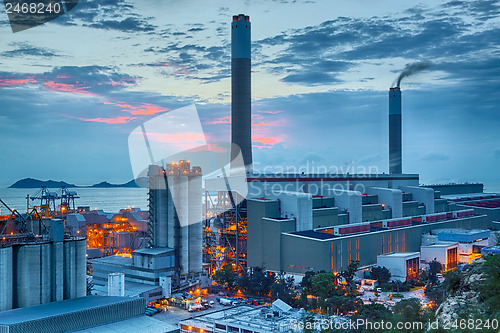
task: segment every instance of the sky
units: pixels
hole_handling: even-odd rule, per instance
[[[253,156],[255,169],[314,167],[341,168],[352,173],[370,169],[388,173],[388,89],[407,64],[425,62],[431,64],[428,69],[403,80],[403,173],[419,173],[421,183],[466,182],[500,183],[500,0],[429,1],[314,0],[190,1],[164,0],[80,0],[77,6],[63,16],[36,27],[13,34],[5,11],[0,12],[0,186],[7,186],[22,178],[54,179],[84,185],[105,181],[119,184],[133,178],[129,157],[128,136],[137,126],[164,113],[195,103],[208,142],[228,141],[230,137],[230,25],[233,14],[248,14],[252,23],[252,90]]]

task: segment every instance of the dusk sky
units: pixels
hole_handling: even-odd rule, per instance
[[[248,14],[252,23],[252,88],[253,156],[256,170],[268,165],[297,167],[306,164],[342,168],[352,173],[363,168],[376,167],[380,173],[388,171],[388,90],[406,64],[423,61],[432,64],[427,70],[404,80],[401,86],[403,99],[403,173],[419,173],[421,183],[480,181],[485,183],[499,181],[500,151],[500,1],[434,1],[255,0],[249,1],[81,0],[74,9],[54,21],[13,34],[2,4],[0,19],[0,135],[1,149],[0,186],[7,186],[22,178],[50,179],[85,185],[106,180],[117,184],[133,178],[128,152],[128,134],[140,124],[164,112],[193,104],[197,107],[208,142],[228,141],[230,137],[230,25],[233,14]]]

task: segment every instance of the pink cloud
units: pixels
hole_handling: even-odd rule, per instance
[[[212,121],[206,123],[209,125],[222,124],[230,124],[231,122],[231,117],[229,116],[226,117],[218,118]]]
[[[48,90],[53,91],[63,92],[67,92],[85,95],[96,95],[90,91],[84,90],[90,88],[89,86],[83,87],[77,86],[73,84],[57,83],[53,81],[48,81],[43,83],[43,84]]]
[[[28,83],[36,83],[37,81],[31,77],[29,77],[25,79],[4,79],[0,78],[0,87],[10,87],[22,85]]]
[[[169,110],[168,108],[160,107],[160,106],[148,103],[137,103],[137,105],[133,105],[121,102],[104,102],[105,105],[114,105],[120,107],[124,111],[130,113],[134,115],[153,115],[153,114],[165,112]]]
[[[257,113],[272,114],[277,114],[282,113],[285,111],[274,110],[271,110],[267,111],[256,111]]]

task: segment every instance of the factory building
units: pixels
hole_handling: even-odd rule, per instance
[[[132,251],[138,249],[146,247],[147,243],[148,212],[133,208],[119,210],[119,213],[106,213],[101,210],[83,210],[77,213],[68,214],[66,218],[66,231],[73,236],[86,236],[87,240],[87,255],[89,259],[112,255],[130,256]]]
[[[272,308],[256,308],[245,305],[234,307],[230,309],[222,310],[213,312],[193,318],[186,319],[179,322],[180,332],[182,333],[201,332],[199,333],[208,332],[221,333],[230,332],[253,333],[286,332],[298,332],[303,331],[297,328],[297,325],[301,320],[304,313],[293,309],[285,303],[278,299],[273,304]]]
[[[2,273],[0,277],[0,311],[32,306],[52,302],[81,297],[86,295],[86,243],[84,237],[70,237],[64,235],[64,221],[55,219],[50,221],[49,235],[15,234],[3,236],[0,245],[0,269]]]
[[[206,278],[202,273],[202,224],[202,206],[201,169],[197,167],[191,167],[189,161],[182,160],[177,163],[170,163],[164,168],[154,165],[150,166],[148,174],[149,180],[149,218],[147,226],[147,234],[149,247],[132,251],[130,256],[109,256],[92,260],[92,268],[95,287],[97,294],[106,295],[112,288],[109,284],[110,274],[112,278],[117,273],[123,273],[124,283],[122,287],[124,295],[145,297],[148,301],[170,296],[172,290],[184,289],[197,285],[207,284]]]
[[[489,240],[491,231],[487,229],[458,229],[439,229],[433,230],[431,234],[426,234],[422,235],[422,248],[426,248],[426,251],[431,251],[428,249],[436,249],[440,246],[447,249],[450,244],[456,245],[457,254],[452,256],[456,256],[456,261],[460,263],[470,263],[481,256],[481,252],[482,248],[492,245]],[[446,252],[446,256],[440,255],[441,260],[437,260],[444,265],[449,265],[450,263],[444,259],[450,256]],[[422,259],[428,259],[423,257],[424,252],[422,252]]]
[[[472,210],[456,211],[447,211],[446,200],[442,208],[441,198],[435,198],[432,192],[433,207],[446,212],[438,213],[428,213],[422,201],[430,200],[426,190],[422,191],[418,188],[403,187],[413,192],[402,192],[402,199],[413,203],[402,207],[402,218],[392,218],[390,210],[379,203],[377,195],[364,195],[360,193],[350,193],[356,197],[361,198],[361,202],[357,199],[352,201],[347,209],[337,207],[338,198],[345,196],[344,192],[332,193],[332,197],[321,197],[310,195],[305,200],[310,203],[301,202],[301,207],[282,209],[285,196],[295,196],[295,193],[283,193],[277,197],[248,199],[247,204],[248,215],[247,220],[248,241],[247,245],[248,267],[263,266],[272,271],[302,274],[310,270],[340,271],[346,268],[352,260],[359,260],[362,268],[377,264],[377,256],[395,252],[420,252],[422,235],[437,229],[471,229],[486,228],[491,224],[485,215],[475,215]],[[354,208],[357,216],[361,205],[362,222],[350,220],[350,209]],[[416,201],[413,194],[420,195]],[[303,207],[309,207],[308,213]],[[305,216],[305,221],[298,221]],[[344,203],[338,206],[347,207]]]
[[[383,254],[377,256],[377,266],[387,268],[391,274],[391,279],[401,281],[418,280],[418,275],[420,267],[419,263],[420,259],[420,252],[395,252],[393,253]]]
[[[429,263],[435,260],[441,263],[443,272],[457,268],[458,264],[458,242],[450,242],[440,241],[427,245],[422,245],[420,250],[421,256],[421,261],[422,267],[428,267]]]

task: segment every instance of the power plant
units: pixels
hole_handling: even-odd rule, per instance
[[[353,261],[359,261],[360,269],[367,270],[380,262],[399,269],[397,276],[402,282],[417,278],[420,266],[434,256],[442,258],[445,269],[455,269],[459,262],[468,263],[478,258],[490,235],[488,229],[500,226],[500,195],[483,193],[483,184],[420,185],[419,174],[404,174],[402,166],[402,105],[400,83],[404,77],[426,68],[425,64],[407,66],[394,87],[389,88],[389,173],[342,173],[301,171],[258,175],[252,168],[251,73],[251,26],[249,15],[239,14],[231,18],[231,152],[231,168],[245,168],[246,197],[229,187],[231,180],[241,176],[234,172],[203,180],[204,167],[195,166],[178,152],[175,161],[165,159],[145,169],[148,186],[148,212],[128,208],[112,215],[75,209],[76,192],[67,191],[60,197],[46,189],[32,199],[40,199],[45,219],[35,210],[22,215],[13,210],[9,216],[0,216],[0,311],[35,306],[36,328],[42,327],[46,321],[61,328],[75,329],[144,314],[145,303],[175,298],[173,294],[197,294],[210,283],[209,276],[229,264],[238,275],[251,267],[261,267],[268,271],[302,277],[309,271],[341,272]],[[220,330],[252,332],[246,328],[254,326],[254,332],[269,332],[268,326],[257,326],[250,321],[243,323],[216,314],[213,318],[191,318],[180,325],[180,332],[208,332],[212,326]],[[0,318],[0,332],[6,326],[25,330],[27,320],[9,321],[9,313]],[[292,308],[280,301],[266,319],[268,324]],[[86,266],[88,257],[90,264],[96,296],[82,297],[87,294]],[[61,199],[61,211],[66,210],[66,221],[48,215],[51,207],[55,208],[55,198]],[[62,326],[54,318],[66,315],[59,307],[66,304],[72,310]],[[241,152],[243,165],[233,163]],[[96,310],[97,306],[110,314],[106,316]],[[18,312],[27,319],[29,312]],[[92,319],[81,319],[91,313]]]

